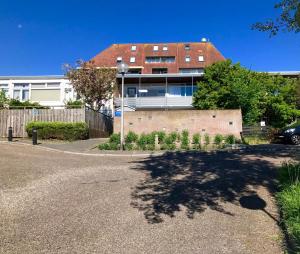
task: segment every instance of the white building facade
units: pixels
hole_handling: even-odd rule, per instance
[[[76,100],[77,95],[69,81],[65,76],[59,76],[0,76],[0,89],[4,91],[8,98],[15,99],[22,101],[38,102],[40,104],[44,106],[55,107],[60,107],[64,106],[67,101],[72,100]]]

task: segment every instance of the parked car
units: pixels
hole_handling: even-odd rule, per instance
[[[300,143],[300,125],[294,127],[286,128],[283,130],[278,134],[278,138],[283,141],[294,144],[295,145],[299,145]]]

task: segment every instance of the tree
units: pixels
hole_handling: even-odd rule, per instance
[[[269,19],[264,23],[259,22],[253,25],[253,29],[256,29],[260,31],[266,32],[270,32],[270,35],[275,35],[280,31],[294,32],[296,33],[300,32],[300,0],[282,0],[282,1],[275,5],[274,7],[277,9],[282,9],[280,16],[278,17],[274,20]]]
[[[216,63],[205,69],[205,73],[202,81],[198,82],[198,90],[194,93],[193,104],[194,107],[200,109],[241,109],[244,123],[247,124],[254,124],[262,120],[266,120],[271,126],[280,127],[292,121],[299,115],[299,111],[296,106],[297,101],[296,94],[296,81],[291,79],[280,77],[282,76],[272,76],[268,74],[254,72],[240,66],[240,64],[234,64],[229,60]]]
[[[8,102],[8,98],[7,98],[5,93],[1,88],[0,90],[0,108],[3,108]]]
[[[113,95],[114,88],[116,84],[116,70],[111,68],[105,67],[99,67],[95,66],[93,62],[89,62],[77,61],[76,66],[65,65],[66,75],[72,84],[75,90],[91,108],[93,108],[97,110],[101,108],[107,100],[111,99]]]

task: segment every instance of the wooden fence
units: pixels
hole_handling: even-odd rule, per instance
[[[88,124],[91,138],[106,137],[112,132],[112,119],[96,111],[86,108],[79,108],[75,109],[0,109],[0,137],[7,137],[8,132],[8,128],[11,126],[13,129],[13,137],[28,137],[25,129],[27,123],[32,121],[61,122],[85,122]]]

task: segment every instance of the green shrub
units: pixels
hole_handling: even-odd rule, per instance
[[[148,144],[146,147],[147,150],[154,151],[155,149],[155,145],[153,144]]]
[[[50,107],[43,106],[36,102],[34,102],[26,101],[22,102],[16,99],[12,99],[8,100],[9,109],[16,109],[25,108],[30,109],[34,108],[39,109],[46,109]]]
[[[111,135],[109,139],[109,143],[113,143],[120,144],[120,133],[115,133]]]
[[[187,130],[183,130],[181,136],[181,149],[184,149],[188,150],[189,148],[189,132]]]
[[[165,143],[161,145],[161,150],[175,150],[176,148],[176,144],[172,143],[169,144]]]
[[[148,143],[148,139],[149,139],[148,135],[144,134],[141,134],[137,142],[138,147],[142,150],[146,150],[147,145]]]
[[[236,143],[236,139],[234,135],[227,135],[225,139],[225,143],[228,144],[230,144],[231,145]]]
[[[138,139],[139,138],[137,134],[131,131],[129,131],[125,138],[125,143],[135,143]]]
[[[204,137],[204,141],[206,146],[210,144],[210,136],[207,134],[205,134]]]
[[[66,108],[70,109],[79,108],[83,107],[84,106],[84,102],[83,102],[80,100],[68,100],[65,104]]]
[[[214,139],[214,143],[219,146],[220,145],[221,145],[223,140],[223,136],[220,134],[216,134],[218,135],[215,135]]]
[[[107,142],[109,143],[103,143],[98,146],[98,149],[101,150],[118,150],[120,149],[120,145],[116,143],[111,143]]]
[[[33,128],[37,129],[38,138],[43,139],[50,139],[71,140],[69,141],[74,140],[87,139],[89,134],[88,127],[86,123],[77,123],[57,122],[31,122],[26,125],[26,131],[29,137],[33,136],[32,135],[32,130]]]
[[[158,139],[159,143],[162,143],[164,140],[166,136],[166,133],[163,131],[154,131],[153,134],[155,138],[155,135],[158,135]]]
[[[194,149],[200,149],[201,147],[201,137],[199,133],[195,133],[195,135],[194,133],[192,138],[193,142],[193,145]]]
[[[280,191],[276,194],[278,201],[279,205],[281,209],[282,213],[283,220],[286,226],[288,234],[290,235],[295,244],[297,250],[300,251],[300,163],[284,163],[279,171]]]
[[[130,143],[125,143],[125,147],[124,145],[125,150],[131,151],[134,150],[134,144]]]

